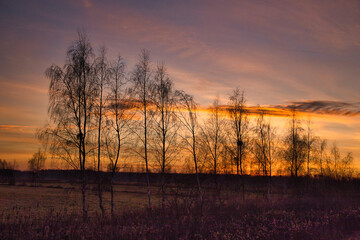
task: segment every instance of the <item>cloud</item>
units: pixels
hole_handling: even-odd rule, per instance
[[[321,114],[339,115],[350,116],[360,115],[360,102],[356,103],[352,103],[339,101],[313,101],[299,101],[291,102],[285,105],[279,105],[273,106],[274,108],[292,110],[290,109],[295,109],[301,112],[307,112]]]
[[[314,101],[310,100],[308,101],[293,101],[288,104],[284,104],[267,106],[246,106],[245,109],[248,113],[256,115],[262,112],[268,115],[274,116],[285,117],[290,115],[292,110],[294,109],[298,112],[303,113],[307,113],[322,114],[342,116],[355,116],[360,115],[360,103],[352,103],[337,101]],[[221,105],[220,107],[221,111],[227,112],[233,108],[229,105]],[[212,106],[207,108],[204,108],[204,110],[212,110]]]

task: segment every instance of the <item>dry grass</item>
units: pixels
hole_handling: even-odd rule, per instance
[[[159,188],[152,187],[154,207],[151,212],[146,209],[147,199],[145,186],[131,184],[116,186],[116,214],[113,218],[109,216],[109,193],[104,194],[104,204],[107,211],[107,216],[101,216],[98,207],[96,185],[88,185],[88,201],[90,213],[87,221],[83,221],[81,213],[81,196],[77,184],[48,184],[42,183],[41,187],[0,185],[0,200],[1,204],[0,221],[0,239],[285,239],[351,239],[360,228],[360,200],[358,183],[339,182],[321,183],[313,182],[305,187],[301,185],[295,188],[281,182],[278,186],[273,188],[273,193],[270,197],[257,188],[247,188],[248,193],[244,202],[240,192],[224,187],[220,198],[210,186],[204,188],[205,194],[205,200],[203,204],[199,204],[196,191],[192,188],[174,188],[168,190],[173,194],[167,195],[167,205],[165,209],[160,208]]]
[[[37,187],[19,185],[15,186],[4,185],[0,185],[0,197],[1,207],[0,211],[4,213],[9,213],[14,211],[14,209],[24,212],[24,214],[41,216],[49,212],[62,213],[60,212],[77,213],[82,209],[81,202],[81,194],[77,185],[60,183],[58,184],[43,184]],[[119,213],[129,209],[138,209],[145,208],[147,203],[147,194],[144,187],[133,185],[117,185],[115,188],[115,211]],[[89,214],[96,214],[100,213],[98,206],[97,186],[91,184],[88,188],[87,201],[89,212]],[[108,213],[110,210],[110,194],[105,191],[103,196],[104,202],[104,208]],[[157,196],[153,196],[156,205],[159,201]],[[153,192],[157,192],[154,188]]]

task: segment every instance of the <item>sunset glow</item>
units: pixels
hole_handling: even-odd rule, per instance
[[[244,90],[249,110],[255,112],[258,107],[266,108],[280,135],[287,126],[289,107],[295,104],[300,107],[300,116],[305,122],[310,115],[315,133],[331,142],[336,141],[342,153],[352,152],[354,156],[354,165],[359,168],[360,164],[360,100],[359,96],[360,82],[360,2],[355,0],[345,1],[311,1],[229,1],[227,5],[222,1],[122,1],[118,2],[85,0],[81,1],[0,1],[0,8],[0,159],[16,160],[20,169],[27,170],[27,161],[41,145],[34,134],[47,123],[48,92],[49,82],[44,73],[51,64],[63,65],[67,48],[75,38],[77,29],[85,28],[96,51],[105,44],[110,59],[120,54],[126,61],[128,70],[134,68],[140,49],[150,49],[152,64],[164,63],[177,89],[184,90],[193,96],[205,113],[217,95],[223,108],[228,105],[230,92],[237,87]]]

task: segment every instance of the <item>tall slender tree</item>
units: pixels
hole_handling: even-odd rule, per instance
[[[235,159],[236,171],[236,175],[243,175],[245,172],[244,163],[245,159],[246,149],[248,147],[248,143],[246,137],[248,130],[248,125],[249,121],[247,117],[248,113],[246,106],[246,100],[243,92],[237,87],[232,93],[229,98],[230,102],[228,111],[229,117],[231,121],[231,127],[229,135],[230,139],[231,144],[230,142],[227,148],[232,154],[234,161]]]
[[[86,186],[86,179],[85,170],[87,157],[90,151],[88,147],[90,142],[91,125],[97,94],[96,82],[94,76],[94,57],[92,47],[89,40],[84,32],[78,32],[78,38],[70,47],[67,53],[66,63],[62,68],[54,64],[46,70],[46,76],[50,79],[49,96],[49,113],[51,124],[42,131],[39,136],[50,144],[52,153],[61,159],[65,160],[68,164],[75,168],[80,170],[82,182],[81,188],[82,196],[83,218],[87,219]]]
[[[153,106],[151,110],[152,118],[152,127],[153,131],[152,138],[152,149],[160,169],[161,175],[162,207],[163,209],[165,206],[165,174],[171,166],[176,161],[177,147],[177,131],[180,127],[176,118],[176,100],[173,88],[173,83],[167,74],[165,65],[162,64],[157,66],[154,76],[154,81],[152,85],[151,98]]]
[[[326,166],[326,161],[327,157],[326,154],[327,140],[325,139],[321,139],[319,143],[320,143],[319,150],[318,164],[320,169],[320,175],[323,176],[325,175],[325,171],[324,167]]]
[[[266,114],[265,110],[261,109],[260,108],[259,117],[258,115],[255,131],[254,143],[254,147],[253,152],[258,164],[259,175],[260,174],[262,173],[265,177],[269,174],[270,166],[270,154],[271,146],[269,145],[269,141],[270,133],[268,133],[269,127],[265,120],[265,114]]]
[[[198,106],[191,95],[186,94],[184,91],[176,91],[176,94],[179,100],[178,111],[178,119],[180,120],[186,131],[186,132],[182,137],[185,146],[191,154],[193,159],[194,166],[200,201],[202,204],[203,200],[203,195],[199,175],[198,163],[199,165],[198,156],[198,136],[199,128],[197,116]]]
[[[306,141],[301,134],[303,130],[301,123],[297,116],[297,112],[295,108],[291,110],[289,131],[285,140],[284,147],[285,145],[284,158],[286,163],[289,170],[291,176],[298,177],[300,173],[303,169],[306,157]]]
[[[143,153],[136,152],[143,158],[145,164],[146,178],[148,193],[148,205],[151,210],[151,192],[149,172],[149,164],[148,143],[149,121],[149,108],[151,103],[150,98],[152,81],[151,80],[151,70],[150,55],[147,50],[142,50],[137,64],[136,65],[133,73],[131,79],[134,85],[134,88],[132,94],[138,98],[141,105],[139,109],[142,117],[142,124],[140,125],[143,131],[143,134],[138,134],[138,138],[141,142],[143,147]],[[134,133],[138,133],[136,129],[134,129]]]
[[[220,106],[220,102],[219,97],[216,97],[209,109],[207,118],[204,123],[201,129],[202,134],[203,144],[209,153],[208,155],[209,161],[211,168],[211,173],[214,175],[215,182],[217,186],[217,175],[219,172],[219,166],[220,158],[223,152],[224,132],[225,122],[223,118]]]
[[[98,188],[99,208],[104,216],[105,212],[103,205],[102,188],[102,174],[101,163],[102,141],[101,137],[102,133],[104,114],[104,107],[106,104],[105,99],[106,101],[105,88],[108,83],[110,74],[110,70],[107,62],[106,55],[106,51],[105,47],[101,47],[98,58],[96,59],[95,66],[95,79],[97,87],[97,94],[98,98],[96,102],[97,130],[98,130],[97,137],[97,162],[98,184]]]
[[[314,145],[316,141],[316,138],[313,133],[311,126],[312,123],[310,117],[307,121],[307,130],[306,139],[307,157],[307,176],[310,176],[311,172],[310,170],[310,166],[312,158]]]
[[[108,96],[108,111],[109,113],[107,117],[107,133],[105,139],[106,150],[109,161],[109,169],[111,173],[110,186],[110,197],[111,215],[114,216],[114,177],[119,168],[119,162],[122,149],[129,141],[128,141],[130,133],[129,125],[134,115],[134,107],[127,86],[125,66],[124,60],[119,55],[118,60],[114,62],[110,68],[111,72],[109,80],[109,88],[110,92]]]

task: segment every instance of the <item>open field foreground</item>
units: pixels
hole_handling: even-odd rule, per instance
[[[44,179],[40,179],[36,187],[23,179],[14,185],[0,185],[0,239],[358,239],[358,232],[360,228],[360,193],[358,181],[338,181],[319,179],[307,179],[273,178],[271,193],[266,190],[266,178],[249,177],[245,179],[245,200],[242,190],[235,186],[239,184],[236,178],[219,178],[217,190],[210,177],[202,176],[204,187],[204,200],[201,206],[195,187],[185,181],[187,176],[177,177],[177,181],[183,177],[184,183],[169,184],[166,191],[166,206],[162,209],[160,188],[155,183],[152,189],[153,209],[148,210],[146,187],[141,181],[127,182],[123,184],[117,184],[115,188],[115,215],[111,217],[109,207],[109,194],[105,188],[104,197],[105,216],[101,215],[98,205],[96,184],[89,184],[87,194],[89,217],[84,221],[81,212],[81,194],[78,183],[69,181],[48,182]]]

